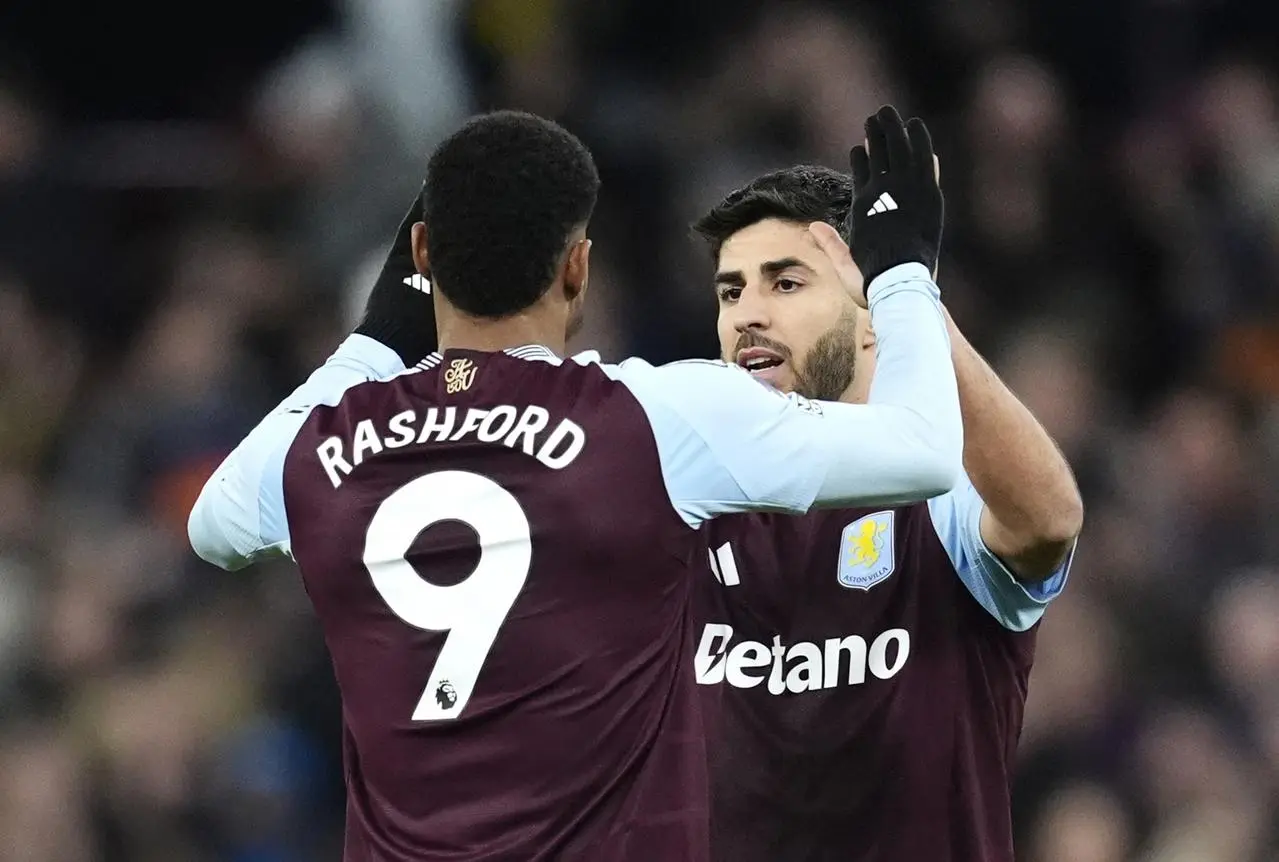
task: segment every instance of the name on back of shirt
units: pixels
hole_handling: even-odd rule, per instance
[[[340,487],[342,480],[367,459],[385,451],[420,445],[474,441],[520,450],[552,469],[561,469],[572,463],[582,452],[586,442],[584,430],[570,419],[562,419],[552,427],[550,413],[541,406],[529,405],[519,408],[509,405],[499,405],[489,409],[468,408],[462,411],[453,406],[441,408],[433,407],[420,411],[406,410],[394,415],[381,426],[368,418],[358,421],[349,440],[337,435],[325,439],[315,451],[334,489]]]

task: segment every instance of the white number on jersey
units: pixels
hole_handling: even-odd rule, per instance
[[[374,585],[391,610],[406,623],[426,631],[449,632],[412,718],[420,721],[458,718],[472,693],[477,678],[500,629],[527,578],[531,562],[531,529],[527,517],[515,497],[492,480],[472,472],[440,471],[417,478],[392,493],[377,509],[367,531],[363,560]],[[444,588],[423,580],[404,557],[413,541],[425,528],[444,520],[462,521],[476,532],[481,550],[479,562],[471,575],[461,583]]]

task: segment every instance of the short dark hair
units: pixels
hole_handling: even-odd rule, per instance
[[[499,111],[474,117],[437,147],[430,159],[423,191],[423,219],[426,224],[431,281],[454,306],[472,315],[495,318],[514,314],[534,304],[550,286],[557,263],[573,230],[589,221],[597,199],[600,179],[591,153],[579,139],[550,120],[523,112]]]
[[[852,197],[851,177],[823,166],[800,165],[762,175],[743,187],[732,192],[693,224],[693,230],[708,243],[713,256],[717,258],[724,242],[737,232],[766,219],[773,218],[805,224],[817,221],[825,221],[841,229],[851,207]]]

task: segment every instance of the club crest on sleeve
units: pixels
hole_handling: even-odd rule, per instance
[[[837,572],[838,582],[845,587],[865,591],[889,577],[895,569],[894,538],[894,512],[890,510],[873,513],[862,517],[845,526],[841,536]]]

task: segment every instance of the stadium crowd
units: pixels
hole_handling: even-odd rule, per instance
[[[31,44],[0,47],[0,848],[5,862],[301,862],[338,856],[342,816],[337,697],[318,629],[297,579],[287,566],[228,575],[199,563],[186,547],[185,516],[205,477],[242,434],[350,331],[403,208],[420,186],[423,154],[472,109],[517,106],[559,119],[595,150],[604,183],[594,227],[596,301],[579,345],[661,361],[716,351],[709,261],[685,225],[727,190],[766,169],[806,160],[840,167],[864,117],[886,101],[928,118],[941,157],[948,216],[939,281],[953,316],[1064,448],[1078,474],[1089,514],[1069,587],[1044,618],[1020,751],[1015,811],[1021,857],[1033,862],[1270,862],[1279,849],[1279,527],[1279,269],[1279,15],[1260,4],[966,0],[879,4],[852,15],[847,4],[648,0],[372,4],[351,0],[222,78],[200,78],[173,106],[136,103],[88,113]]]

